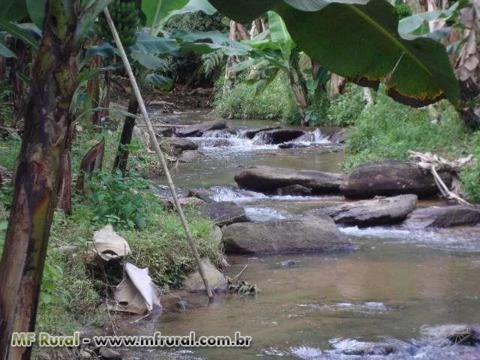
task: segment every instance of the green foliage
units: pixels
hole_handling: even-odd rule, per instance
[[[112,224],[117,228],[124,229],[130,229],[134,228],[143,229],[146,225],[145,223],[146,215],[144,211],[144,203],[152,200],[145,197],[138,189],[147,189],[148,185],[146,181],[139,177],[132,174],[124,178],[119,171],[113,174],[109,172],[101,172],[92,176],[87,183],[87,201],[91,205],[94,212],[92,222],[99,225]]]
[[[471,153],[475,156],[476,162],[473,166],[464,169],[461,174],[461,178],[464,189],[465,194],[467,198],[471,201],[476,203],[480,203],[480,131],[476,131],[471,137],[469,144],[472,149]]]
[[[438,104],[441,117],[432,121],[428,109],[414,109],[397,103],[380,93],[375,104],[363,110],[357,120],[355,126],[348,132],[346,146],[346,157],[344,168],[349,169],[363,162],[384,159],[407,159],[409,150],[425,152],[429,151],[448,157],[454,157],[463,154],[468,148],[468,134],[454,109],[444,102]]]
[[[333,124],[329,121],[328,114],[331,105],[328,95],[325,91],[321,91],[314,94],[311,101],[311,105],[306,109],[305,114],[305,119],[306,123],[310,126],[322,126],[337,125]]]
[[[224,14],[242,23],[250,21],[269,10],[277,12],[284,20],[289,32],[298,47],[329,70],[345,77],[353,79],[367,78],[371,81],[384,80],[387,86],[388,94],[400,102],[418,106],[438,101],[443,94],[453,103],[457,103],[459,96],[459,88],[444,46],[433,40],[425,38],[418,38],[407,40],[398,34],[398,15],[393,6],[385,0],[371,0],[365,4],[359,1],[337,1],[333,0],[319,1],[275,1],[269,0],[253,1],[249,0],[237,1],[211,0],[212,4]]]
[[[243,82],[238,83],[231,91],[225,94],[222,91],[220,85],[214,104],[216,110],[223,118],[258,119],[269,119],[282,120],[286,122],[293,122],[297,120],[299,115],[291,95],[290,89],[286,80],[283,76],[277,76],[271,84],[266,87],[264,91],[257,95],[257,89],[255,85],[250,85]],[[220,76],[219,83],[224,79]]]
[[[344,93],[340,94],[331,101],[330,107],[327,112],[327,123],[324,125],[343,126],[349,126],[355,124],[357,119],[360,115],[365,106],[365,102],[363,96],[363,89],[360,87],[352,84],[348,84],[345,89]]]

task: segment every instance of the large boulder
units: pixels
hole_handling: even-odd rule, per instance
[[[370,198],[377,195],[384,196],[390,196],[404,194],[414,194],[421,198],[432,197],[439,192],[432,175],[410,164],[400,161],[388,160],[361,165],[353,170],[345,179],[340,188],[343,195],[348,198]],[[440,173],[440,175],[448,187],[451,183],[451,176],[446,173]]]
[[[215,291],[222,291],[226,289],[228,285],[227,281],[225,277],[211,262],[209,258],[203,258],[201,261],[205,276],[211,289]],[[196,292],[205,291],[205,287],[202,279],[199,272],[197,272],[190,274],[185,281],[184,284],[185,289],[191,292]]]
[[[233,202],[212,202],[204,205],[201,209],[202,213],[209,217],[216,225],[220,226],[227,225],[240,222],[244,222],[249,221],[243,208]]]
[[[240,187],[246,189],[266,193],[275,193],[277,189],[286,187],[292,185],[300,185],[311,190],[312,194],[330,194],[339,192],[340,185],[343,180],[343,175],[334,173],[330,173],[312,170],[297,170],[285,168],[280,168],[265,166],[255,166],[239,172],[235,176],[235,180]]]
[[[206,132],[212,130],[218,130],[225,129],[227,126],[225,121],[221,120],[215,120],[213,121],[205,122],[176,129],[175,135],[179,137],[200,137]]]
[[[199,145],[189,140],[178,138],[169,138],[162,141],[160,145],[163,151],[170,155],[174,156],[178,156],[185,151],[190,150],[197,150]]]
[[[297,139],[298,138],[305,134],[305,131],[299,129],[279,128],[281,129],[276,129],[258,132],[255,136],[255,144],[279,144]]]
[[[328,252],[346,250],[351,249],[351,244],[347,237],[339,231],[331,218],[325,216],[323,217],[309,217],[299,220],[281,220],[253,223],[238,223],[227,226],[223,230],[223,241],[226,252],[230,253],[247,254],[276,254],[306,252]]]
[[[393,224],[403,221],[416,207],[417,195],[399,195],[399,196],[351,202],[324,208],[313,210],[316,213],[331,216],[335,222],[348,225],[369,226],[376,225]]]
[[[480,208],[471,206],[461,205],[457,205],[453,206],[431,207],[416,210],[410,214],[405,225],[415,228],[438,227],[442,228],[466,225],[474,225],[480,223]]]

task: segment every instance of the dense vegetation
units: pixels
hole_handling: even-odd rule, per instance
[[[332,1],[307,4],[303,2],[200,1],[106,0],[91,1],[61,0],[38,1],[8,0],[7,6],[0,10],[0,124],[7,128],[2,133],[0,164],[15,174],[15,192],[9,182],[0,188],[0,215],[11,220],[0,220],[3,254],[0,266],[0,280],[7,285],[0,292],[0,358],[8,352],[9,332],[33,330],[35,311],[41,282],[40,323],[42,328],[65,331],[65,327],[90,320],[77,315],[96,308],[110,282],[91,273],[83,251],[94,230],[109,222],[130,241],[136,265],[149,267],[158,285],[179,286],[193,263],[177,218],[160,204],[152,193],[149,183],[137,174],[149,172],[152,162],[131,139],[138,109],[138,99],[131,96],[123,130],[107,130],[109,118],[106,114],[112,82],[126,77],[121,64],[107,24],[110,14],[104,11],[109,4],[142,89],[168,90],[178,83],[189,86],[210,86],[217,80],[216,109],[224,117],[280,119],[289,124],[352,126],[347,136],[345,169],[366,161],[384,158],[406,158],[408,150],[435,151],[449,158],[479,152],[479,135],[465,128],[478,129],[478,78],[469,65],[476,52],[460,53],[455,62],[458,73],[454,71],[444,45],[432,39],[433,33],[428,21],[448,21],[448,25],[454,25],[466,44],[470,37],[454,6],[441,12],[424,15],[420,22],[409,19],[409,9],[394,8],[388,1],[371,1],[363,5]],[[88,148],[104,136],[106,140],[105,169],[88,178],[85,194],[73,194],[73,214],[55,212],[61,181],[76,173],[81,158]],[[188,211],[193,237],[200,242],[202,255],[218,262],[221,251],[219,241],[211,236],[212,225],[193,210]],[[380,88],[377,94],[349,85],[341,96],[333,94],[329,89],[332,73]],[[470,199],[480,200],[479,166],[462,174]],[[414,109],[393,101],[419,107],[436,103],[445,97],[456,109],[444,102],[427,109]],[[110,172],[116,148],[123,164]],[[346,15],[347,27],[335,20]],[[24,20],[35,23],[39,28],[19,23]],[[461,6],[476,10],[468,1]],[[15,131],[24,132],[21,141]],[[30,350],[21,350],[27,359]],[[132,94],[128,84],[124,93]]]

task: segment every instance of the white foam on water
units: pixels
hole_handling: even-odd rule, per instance
[[[297,347],[291,347],[290,350],[292,354],[302,359],[308,360],[315,359],[322,355],[322,353],[321,349],[307,346],[299,346]]]
[[[287,219],[293,217],[285,211],[280,211],[272,208],[252,207],[245,207],[244,209],[247,216],[251,221],[257,221],[261,222],[274,220],[278,220]]]

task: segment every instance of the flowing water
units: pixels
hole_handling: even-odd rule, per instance
[[[136,358],[273,359],[281,357],[291,359],[357,359],[361,358],[410,359],[480,359],[480,349],[457,345],[445,347],[425,346],[421,341],[421,327],[448,324],[480,324],[480,227],[437,231],[421,231],[398,227],[365,228],[348,227],[340,229],[351,238],[356,247],[355,252],[339,255],[308,255],[257,257],[229,256],[228,260],[232,265],[227,274],[233,276],[249,265],[242,278],[258,286],[259,291],[256,297],[218,296],[214,304],[207,306],[193,306],[185,311],[165,311],[157,320],[132,325],[131,333],[144,333],[160,331],[165,335],[185,335],[194,330],[198,335],[232,335],[236,330],[253,338],[252,346],[246,349],[205,349],[144,352]],[[320,131],[312,132],[310,148],[279,150],[275,145],[256,145],[254,141],[244,138],[240,129],[235,136],[223,131],[214,132],[205,137],[194,139],[207,158],[194,164],[183,164],[173,172],[178,187],[210,188],[213,201],[233,201],[243,206],[251,219],[257,221],[298,217],[306,210],[338,201],[340,197],[312,197],[268,196],[235,188],[233,176],[239,169],[255,164],[261,164],[299,169],[311,169],[339,172],[343,154],[332,149]],[[396,346],[397,351],[387,356],[345,355],[337,343],[339,338],[363,341],[385,341]],[[266,123],[230,122],[230,127],[234,129],[264,127]],[[224,146],[211,146],[219,139],[227,141]]]

